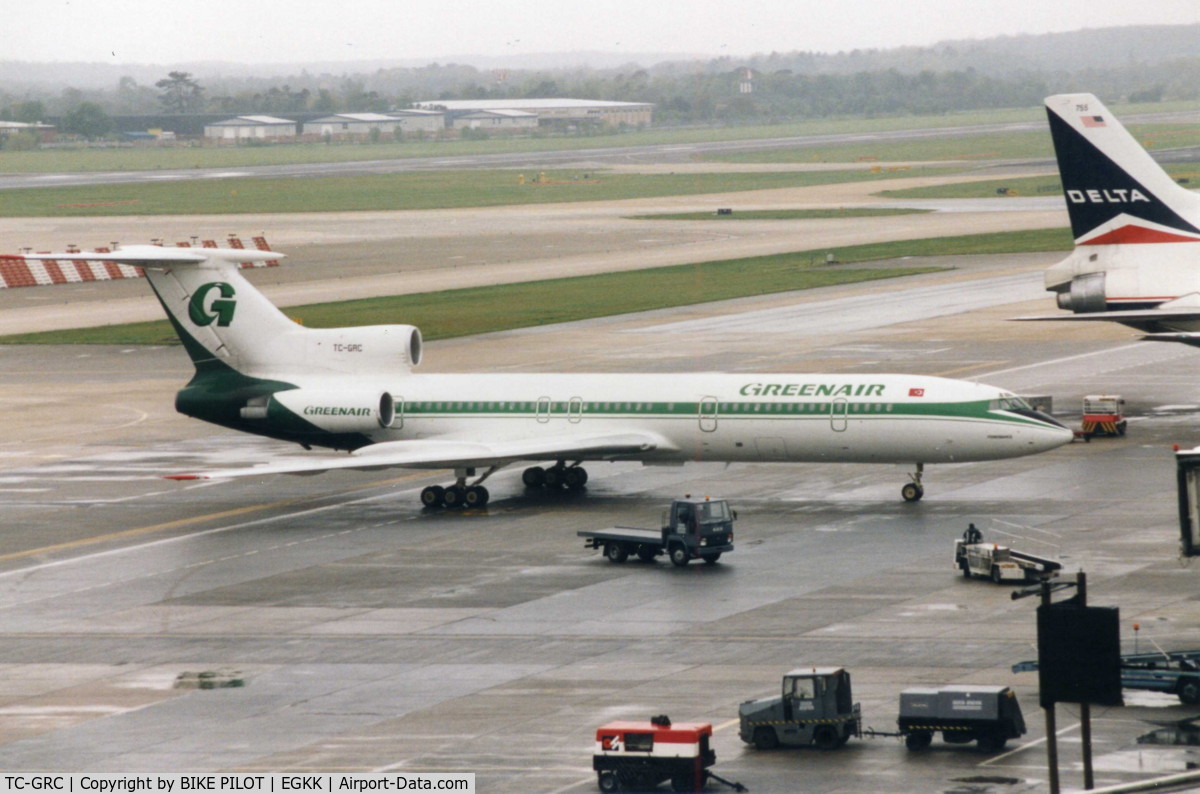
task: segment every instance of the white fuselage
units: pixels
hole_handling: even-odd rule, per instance
[[[573,434],[639,432],[660,436],[662,443],[642,454],[613,456],[665,463],[692,461],[751,461],[924,463],[992,460],[1046,451],[1070,440],[1070,431],[1054,423],[1008,410],[1010,394],[986,385],[931,377],[899,375],[811,375],[686,373],[665,375],[597,374],[414,374],[392,379],[353,378],[355,391],[386,390],[395,400],[395,416],[387,428],[358,416],[350,419],[373,443],[424,438],[518,440]],[[272,396],[291,412],[332,433],[347,429],[336,404],[320,399],[313,403],[302,389]]]

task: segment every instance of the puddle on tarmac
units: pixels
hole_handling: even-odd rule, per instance
[[[1099,772],[1127,772],[1164,774],[1188,771],[1200,768],[1200,754],[1190,750],[1146,748],[1108,753],[1094,759],[1094,769]],[[1076,762],[1075,767],[1081,770],[1083,765]]]
[[[1166,725],[1158,727],[1138,737],[1137,743],[1149,745],[1186,746],[1200,746],[1200,727],[1197,723],[1200,718],[1192,718],[1187,720],[1182,720],[1172,725]]]

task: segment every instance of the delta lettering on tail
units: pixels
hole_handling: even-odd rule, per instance
[[[1146,339],[1200,345],[1200,196],[1176,183],[1096,97],[1090,94],[1066,94],[1048,97],[1045,102],[1075,246],[1070,256],[1045,271],[1045,288],[1055,294],[1061,313],[1013,318],[1025,321],[1101,321],[1121,323],[1147,334]]]

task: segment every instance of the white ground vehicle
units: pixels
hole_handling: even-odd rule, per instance
[[[1015,550],[1003,545],[983,542],[982,534],[972,523],[962,537],[955,540],[954,563],[966,578],[977,577],[990,578],[994,583],[1035,581],[1055,576],[1061,568],[1061,563],[1050,559]]]

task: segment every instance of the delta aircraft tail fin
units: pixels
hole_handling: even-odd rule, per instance
[[[1020,320],[1114,321],[1151,334],[1169,334],[1170,341],[1185,341],[1185,336],[1200,331],[1200,196],[1178,184],[1096,97],[1090,94],[1065,94],[1048,97],[1045,102],[1075,246],[1071,254],[1044,272],[1045,288],[1056,293],[1058,307],[1070,312],[1014,318]]]
[[[1187,242],[1200,241],[1200,197],[1177,184],[1097,98],[1090,94],[1066,94],[1047,97],[1045,103],[1074,238],[1078,246]]]

